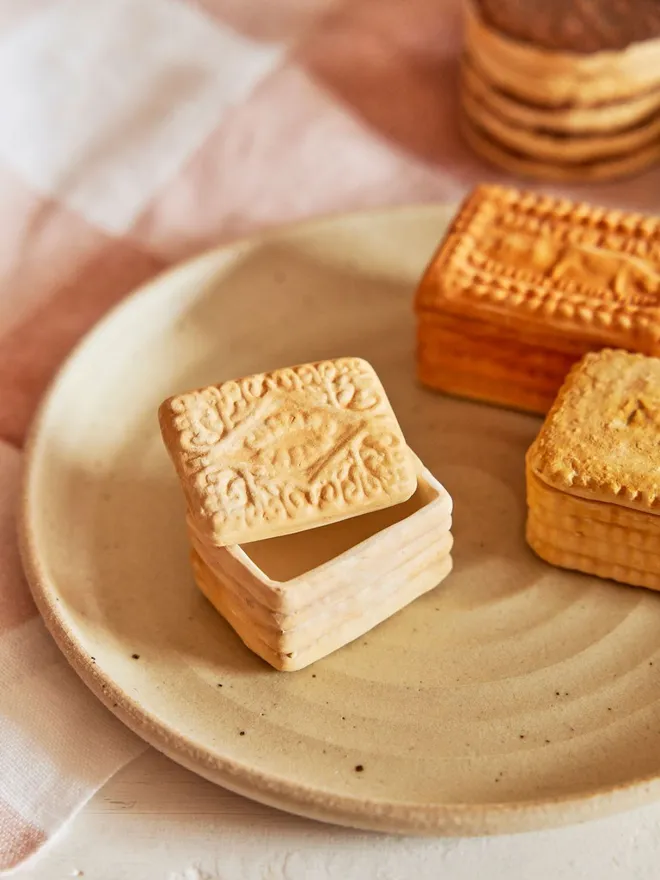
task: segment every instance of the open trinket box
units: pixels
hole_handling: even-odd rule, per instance
[[[170,398],[162,404],[159,413],[163,437],[185,491],[193,573],[200,589],[251,650],[279,670],[299,670],[353,640],[440,583],[451,569],[451,499],[445,489],[410,451],[374,369],[362,359],[346,358],[259,374]]]

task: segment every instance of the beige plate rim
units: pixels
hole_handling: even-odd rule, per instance
[[[421,204],[332,214],[277,227],[233,241],[176,264],[141,286],[109,311],[73,349],[56,374],[42,400],[28,435],[18,520],[19,547],[30,590],[44,622],[68,662],[89,689],[121,721],[147,743],[195,773],[238,794],[297,815],[344,826],[391,833],[460,836],[511,833],[565,825],[626,810],[660,798],[660,772],[616,785],[595,787],[563,796],[503,803],[492,802],[478,805],[392,803],[365,798],[337,795],[261,771],[231,759],[214,757],[156,718],[99,669],[93,666],[69,625],[42,564],[30,522],[35,469],[46,413],[57,397],[60,381],[74,367],[79,353],[91,345],[104,328],[133,308],[136,300],[148,297],[162,284],[217,256],[219,252],[247,247],[303,230],[340,225],[352,217],[386,218],[392,215],[425,213],[449,220],[455,209],[455,205]]]

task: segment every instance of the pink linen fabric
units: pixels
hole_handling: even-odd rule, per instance
[[[318,214],[401,203],[456,200],[481,179],[518,182],[480,163],[462,144],[456,128],[456,63],[461,43],[461,0],[87,0],[4,0],[0,12],[0,872],[15,869],[51,839],[110,775],[145,747],[93,699],[60,656],[36,613],[21,571],[14,534],[23,442],[34,410],[52,374],[74,343],[109,307],[141,283],[179,259],[257,229]],[[537,187],[611,205],[654,213],[660,209],[660,167],[632,181],[582,188]]]

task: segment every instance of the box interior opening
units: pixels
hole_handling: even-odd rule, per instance
[[[407,501],[382,510],[357,516],[338,522],[297,533],[241,545],[241,549],[261,570],[268,577],[277,581],[291,580],[327,562],[378,533],[404,520],[428,504],[438,495],[427,483],[418,480],[416,492]]]

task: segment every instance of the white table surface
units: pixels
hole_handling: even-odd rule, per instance
[[[107,783],[41,858],[16,876],[36,880],[64,880],[75,876],[89,880],[351,880],[562,880],[587,877],[591,880],[658,880],[660,876],[660,804],[585,825],[553,831],[487,839],[420,839],[391,837],[347,830],[292,817],[229,793],[193,775],[151,749]]]

